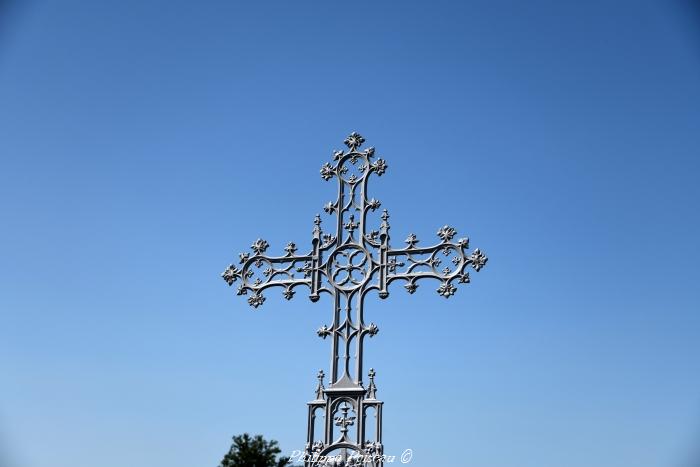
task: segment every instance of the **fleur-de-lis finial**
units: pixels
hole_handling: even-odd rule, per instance
[[[349,218],[348,222],[344,224],[345,229],[352,235],[355,229],[359,228],[359,223],[355,222],[354,215],[350,215]]]
[[[334,173],[335,175],[334,168],[328,163],[326,163],[321,167],[320,172],[322,178],[327,181],[334,177]]]
[[[254,308],[257,308],[262,305],[265,300],[265,298],[261,293],[257,292],[256,293],[248,298],[248,304]]]
[[[255,255],[260,255],[266,251],[269,246],[269,244],[266,240],[258,238],[251,246],[251,249],[257,254]]]
[[[296,244],[293,242],[288,242],[287,246],[284,249],[288,256],[289,255],[293,255],[297,250]]]
[[[371,199],[367,201],[367,207],[368,207],[373,211],[374,211],[381,206],[381,202],[378,200],[374,198],[371,198]]]
[[[388,167],[387,162],[383,159],[378,159],[372,166],[374,170],[375,173],[379,176],[383,175],[386,171]]]
[[[237,268],[231,264],[227,268],[221,275],[223,279],[227,282],[229,286],[233,284],[241,275],[241,271]]]
[[[283,297],[287,300],[291,300],[293,297],[295,293],[295,291],[290,288],[286,288],[283,292]]]
[[[477,272],[487,263],[488,259],[477,247],[473,252],[468,259],[473,267]]]
[[[322,338],[324,339],[333,333],[333,331],[324,324],[317,331],[317,335]]]
[[[365,139],[361,135],[356,132],[353,132],[345,139],[344,144],[353,151],[360,147],[364,143]]]
[[[373,323],[369,323],[371,324],[366,328],[367,332],[370,337],[374,337],[379,331],[379,329],[377,325]]]
[[[438,237],[442,239],[445,243],[449,241],[454,237],[457,232],[454,228],[447,225],[445,225],[445,226],[439,229],[437,233]]]
[[[438,294],[446,298],[450,298],[449,297],[454,295],[456,291],[457,290],[455,286],[450,283],[444,282],[438,287],[437,292]]]

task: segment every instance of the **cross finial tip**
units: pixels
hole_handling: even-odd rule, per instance
[[[353,132],[345,139],[344,144],[353,151],[360,147],[364,143],[365,139],[357,132]]]

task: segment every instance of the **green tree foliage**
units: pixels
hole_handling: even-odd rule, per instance
[[[245,434],[233,437],[233,442],[229,451],[224,457],[219,466],[220,467],[283,467],[290,464],[290,459],[286,457],[277,458],[281,451],[276,440],[266,441],[260,434],[252,437],[247,433]]]

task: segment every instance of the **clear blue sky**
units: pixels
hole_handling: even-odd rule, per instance
[[[334,184],[322,182],[317,171],[349,132],[359,130],[389,163],[387,175],[374,181],[372,194],[391,210],[394,246],[412,231],[428,241],[448,222],[489,254],[489,265],[447,302],[426,285],[411,297],[397,286],[388,301],[370,300],[366,315],[382,329],[367,345],[367,365],[377,369],[378,395],[386,401],[384,430],[387,454],[414,449],[414,466],[525,467],[695,467],[700,460],[700,220],[700,32],[698,12],[687,1],[591,1],[365,2],[5,1],[0,4],[0,460],[2,467],[214,467],[227,449],[231,435],[248,431],[278,439],[285,452],[304,447],[307,400],[313,397],[316,371],[328,365],[329,344],[313,332],[331,316],[328,298],[312,305],[301,293],[289,304],[275,294],[256,312],[219,278],[220,271],[259,236],[279,253],[289,240],[307,246],[314,216],[333,196]]]

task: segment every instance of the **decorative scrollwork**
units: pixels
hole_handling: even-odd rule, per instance
[[[263,251],[269,246],[265,240],[258,239],[253,245],[254,249],[260,252],[253,256],[246,254],[241,254],[242,266],[229,265],[222,274],[222,278],[230,285],[240,280],[240,284],[237,289],[237,295],[248,295],[248,290],[252,292],[247,301],[254,309],[264,304],[265,298],[262,292],[266,288],[278,286],[283,288],[282,294],[285,299],[290,300],[295,294],[294,288],[299,285],[309,285],[309,278],[312,268],[309,256],[296,256],[297,247],[293,242],[289,242],[285,248],[285,255],[280,257],[273,257],[261,255]],[[296,278],[294,272],[303,272],[303,278]]]
[[[392,273],[396,272],[397,268],[402,267],[406,264],[403,262],[398,261],[396,257],[391,257],[388,261],[388,271]]]
[[[441,281],[436,293],[446,298],[453,296],[457,290],[453,282],[466,284],[470,282],[469,274],[464,270],[470,266],[478,272],[489,259],[477,248],[471,253],[466,253],[470,241],[466,238],[461,238],[455,243],[450,242],[458,232],[453,227],[445,226],[438,230],[438,237],[442,239],[442,243],[426,248],[417,247],[418,240],[416,236],[412,234],[406,239],[407,247],[401,250],[390,250],[387,269],[389,282],[396,280],[406,280],[405,289],[411,294],[415,292],[418,286],[417,281],[428,278],[436,279]],[[449,260],[449,263],[443,263],[443,259]]]
[[[375,230],[372,231],[365,235],[365,240],[370,244],[373,246],[378,246],[376,242],[379,236],[379,231]]]
[[[332,235],[328,234],[323,234],[322,237],[323,243],[322,248],[326,248],[332,244],[336,239],[336,237]]]
[[[310,277],[312,271],[312,267],[311,263],[307,261],[307,262],[304,263],[303,267],[299,267],[296,269],[298,273],[299,272],[303,273],[303,274],[305,278]]]

